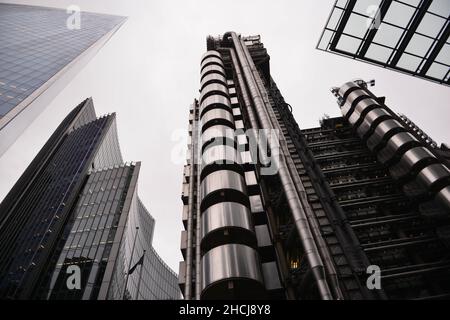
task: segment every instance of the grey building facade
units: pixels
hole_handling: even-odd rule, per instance
[[[323,120],[319,128],[301,130],[292,114],[292,107],[285,101],[270,73],[269,56],[258,36],[243,37],[229,31],[221,37],[207,39],[207,51],[201,59],[200,97],[190,107],[188,157],[183,177],[182,199],[183,203],[181,249],[184,260],[180,263],[179,284],[185,299],[338,299],[426,299],[448,297],[450,292],[448,254],[450,234],[448,192],[450,181],[447,147],[439,147],[406,117],[400,117],[384,104],[384,99],[374,96],[362,82],[349,83],[334,90],[343,111],[343,117]],[[267,145],[256,142],[252,134],[264,129],[277,133],[276,140],[267,140]],[[369,288],[367,281],[374,266],[381,270],[381,287]]]
[[[8,148],[28,126],[45,108],[50,102],[97,52],[120,27],[125,21],[124,17],[113,16],[94,13],[80,12],[79,19],[80,24],[78,28],[70,21],[72,13],[60,9],[43,7],[8,4],[0,4],[0,73],[0,156],[4,153]]]
[[[65,118],[0,205],[1,260],[0,265],[0,298],[5,299],[178,299],[177,276],[164,263],[152,247],[154,219],[144,207],[137,194],[137,185],[140,163],[123,163],[118,141],[115,114],[96,118],[92,99],[86,99]],[[74,268],[79,269],[80,287],[74,289],[67,284]]]

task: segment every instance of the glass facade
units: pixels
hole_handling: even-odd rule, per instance
[[[97,297],[102,282],[97,280],[102,278],[107,265],[127,193],[134,188],[129,186],[135,167],[131,165],[122,165],[112,169],[99,170],[91,173],[86,183],[76,206],[71,214],[72,219],[66,229],[70,229],[67,238],[62,240],[64,248],[59,256],[57,264],[51,280],[49,296],[53,299],[93,299]],[[69,290],[66,285],[67,267],[73,265],[80,267],[82,277],[81,290]]]
[[[101,292],[106,292],[106,298],[115,300],[128,299],[155,300],[179,299],[179,292],[176,274],[165,264],[152,247],[152,240],[155,221],[146,209],[137,195],[136,188],[136,179],[138,175],[140,164],[132,164],[116,165],[111,168],[91,172],[79,200],[71,215],[72,219],[66,228],[67,237],[61,240],[62,251],[59,256],[56,267],[52,275],[47,298],[63,300],[72,299],[94,299],[105,298],[101,296]],[[68,277],[67,268],[74,265],[81,268],[81,290],[69,290],[66,284]],[[142,265],[127,277],[127,269],[135,264],[143,254],[146,249]],[[113,273],[105,272],[109,264]],[[127,203],[127,196],[131,199],[131,203]],[[126,221],[124,228],[120,221]],[[136,234],[136,227],[140,228]]]
[[[180,298],[180,294],[177,275],[164,263],[152,246],[152,241],[154,225],[154,220],[144,206],[136,193],[133,196],[130,209],[124,230],[125,229],[113,273],[109,290],[108,289],[107,299],[161,300],[172,300]],[[141,257],[143,257],[143,262],[127,279],[126,274],[129,266],[135,266]]]
[[[124,164],[120,151],[114,114],[96,118],[92,99],[87,99],[73,110],[60,125],[0,205],[0,299],[178,299],[177,276],[161,260],[152,247],[154,220],[137,197],[137,181],[140,163]],[[82,289],[70,290],[67,285],[67,267],[75,264],[80,268]],[[129,267],[138,260],[143,250],[147,251],[141,272],[136,272],[127,277],[126,273]],[[135,239],[133,233],[137,226],[139,231],[135,247],[131,249]],[[141,281],[136,276],[142,274]]]
[[[334,6],[318,44],[317,48],[406,73],[446,85],[450,85],[450,2],[446,0],[416,1],[374,0],[337,0]]]
[[[80,189],[81,184],[102,139],[114,119],[111,115],[97,119],[93,118],[90,122],[82,125],[88,118],[83,117],[75,120],[67,126],[65,132],[59,138],[51,137],[58,140],[49,151],[45,160],[35,172],[29,181],[25,181],[21,194],[11,194],[6,197],[16,197],[12,202],[2,205],[1,216],[2,223],[0,235],[1,243],[0,249],[1,255],[0,272],[3,276],[0,283],[0,292],[3,297],[16,297],[30,294],[31,285],[37,278],[40,269],[44,267],[49,256],[51,249],[68,217],[70,207]],[[88,101],[84,104],[87,109],[92,108],[92,103]],[[91,112],[84,112],[80,110],[81,114],[86,116]]]
[[[62,72],[68,74],[68,69],[75,70],[74,64],[82,61],[81,56],[86,56],[104,42],[124,21],[124,17],[112,16],[100,14],[83,12],[80,13],[80,29],[67,28],[67,22],[70,16],[65,10],[41,7],[6,4],[0,4],[0,131],[28,107],[38,108],[40,113],[43,107],[33,100],[45,92],[51,84],[55,84],[63,79],[56,75]],[[32,121],[32,117],[28,117],[19,121],[24,123],[21,128],[25,127]],[[6,148],[6,143],[2,143],[1,147]],[[21,132],[15,132],[16,137]],[[37,105],[33,107],[33,102]],[[0,150],[1,154],[5,150]]]

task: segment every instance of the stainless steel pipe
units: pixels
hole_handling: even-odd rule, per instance
[[[333,299],[330,289],[327,282],[324,270],[324,266],[312,234],[310,228],[306,214],[294,184],[293,180],[287,167],[285,155],[269,143],[272,157],[278,167],[278,171],[288,204],[294,217],[295,223],[306,257],[313,272],[314,276],[321,298],[325,300]],[[262,127],[266,129],[274,129],[266,113],[266,107],[252,72],[250,65],[253,61],[247,59],[244,49],[235,32],[230,32],[224,36],[231,35],[236,52],[246,79],[255,110]]]

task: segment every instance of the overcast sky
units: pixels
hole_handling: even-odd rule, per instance
[[[271,57],[271,73],[287,102],[292,105],[295,117],[301,128],[315,127],[323,114],[338,116],[340,111],[328,89],[355,78],[376,79],[376,86],[372,89],[375,94],[387,97],[386,104],[396,111],[407,115],[439,143],[450,141],[448,125],[449,115],[450,88],[314,49],[335,0],[308,1],[216,0],[193,1],[143,0],[25,0],[8,2],[65,8],[72,4],[78,5],[82,10],[127,16],[128,20],[97,55],[71,82],[0,159],[0,200],[4,197],[67,113],[86,97],[92,97],[98,115],[117,111],[118,132],[124,159],[128,161],[142,161],[139,188],[140,197],[156,220],[154,246],[165,261],[177,272],[181,255],[179,250],[180,242],[182,203],[180,198],[183,164],[171,161],[171,153],[178,143],[172,139],[174,134],[187,129],[189,104],[198,96],[200,58],[206,49],[206,36],[222,34],[230,29],[247,36],[259,34]]]

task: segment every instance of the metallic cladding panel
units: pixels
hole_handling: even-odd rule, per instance
[[[409,150],[403,155],[398,163],[389,168],[390,173],[395,179],[399,179],[409,174],[414,165],[420,161],[429,158],[435,158],[435,156],[428,150],[424,147],[419,146]]]
[[[225,71],[223,67],[218,65],[208,65],[210,66],[206,66],[201,72],[201,78],[202,78],[208,73],[219,73],[225,75]]]
[[[203,102],[204,97],[211,92],[219,92],[223,93],[224,96],[228,97],[228,90],[226,86],[222,84],[216,83],[206,85],[201,91],[200,100],[200,102]]]
[[[203,132],[201,136],[202,142],[202,148],[208,141],[209,143],[212,139],[218,142],[218,143],[223,141],[220,140],[228,139],[232,141],[234,140],[234,130],[231,128],[227,126],[223,125],[215,125],[211,127],[210,127]]]
[[[182,251],[187,249],[187,232],[186,230],[182,230],[181,232],[180,243],[180,248]]]
[[[343,97],[346,93],[349,90],[356,87],[356,88],[360,88],[355,82],[351,81],[352,82],[348,82],[341,86],[339,90],[339,95]]]
[[[226,79],[222,74],[216,73],[211,73],[202,78],[200,85],[201,89],[208,81],[219,81],[223,83],[223,84],[227,84]]]
[[[219,170],[207,175],[201,184],[201,199],[203,200],[206,196],[215,191],[226,189],[231,189],[236,190],[246,195],[246,190],[245,181],[242,175],[233,171],[227,170]]]
[[[378,152],[377,157],[380,162],[384,164],[394,158],[397,154],[398,149],[405,145],[409,143],[417,140],[413,135],[408,132],[400,132],[391,137],[388,141],[386,146]]]
[[[201,248],[206,252],[201,259],[202,267],[198,266],[202,273],[201,285],[202,293],[202,298],[212,298],[226,289],[223,280],[239,281],[238,287],[244,284],[248,289],[253,285],[247,286],[249,281],[262,283],[258,253],[251,247],[246,245],[256,244],[256,238],[250,208],[241,203],[248,202],[245,179],[243,173],[239,173],[234,170],[240,171],[241,157],[233,145],[228,144],[235,141],[234,132],[235,124],[229,96],[228,86],[224,70],[204,75],[211,71],[207,66],[202,72],[200,105],[201,115],[201,125],[204,131],[201,137],[204,146],[213,138],[216,142],[203,148],[202,159],[200,194],[201,221]],[[206,53],[202,62],[202,67],[212,62],[223,64],[220,54],[215,52],[211,54]],[[229,168],[226,164],[233,164],[233,171]],[[207,167],[216,171],[209,172]],[[216,67],[220,67],[216,65],[210,65]],[[237,244],[236,242],[247,244]]]
[[[450,186],[447,186],[438,192],[435,198],[442,204],[446,207],[449,208],[450,208]]]
[[[202,163],[203,167],[204,167],[213,163],[221,164],[232,163],[241,163],[239,154],[235,148],[231,146],[225,145],[215,145],[205,150],[202,156]]]
[[[242,279],[250,279],[262,283],[263,279],[259,267],[259,260],[257,252],[252,248],[248,246],[239,244],[228,244],[214,248],[207,252],[202,259],[202,276],[203,289],[219,281],[227,279],[233,279],[237,280]]]
[[[214,50],[212,50],[205,52],[201,57],[201,61],[203,61],[206,57],[211,56],[213,56],[221,58],[221,57],[220,53]]]
[[[230,108],[231,111],[231,104],[229,99],[228,98],[218,94],[214,95],[211,95],[204,99],[200,106],[200,113],[202,114],[204,109],[210,106],[218,104],[221,105],[223,105]]]
[[[347,118],[351,115],[350,112],[353,102],[355,99],[362,95],[367,95],[367,93],[361,89],[357,89],[357,90],[351,92],[348,96],[346,100],[344,105],[342,106],[341,111],[344,117]]]
[[[272,262],[262,263],[262,271],[264,279],[264,282],[267,290],[271,290],[282,289],[283,287],[280,281],[278,274],[278,269],[277,265],[275,261]]]
[[[372,125],[374,121],[375,121],[381,117],[388,116],[390,116],[388,112],[383,109],[379,108],[376,108],[367,113],[363,121],[357,129],[357,132],[360,138],[364,137],[371,128]]]
[[[397,121],[393,119],[388,119],[378,124],[374,131],[367,140],[367,145],[372,152],[376,147],[382,143],[387,133],[388,134],[392,130],[404,127]]]
[[[208,124],[220,122],[223,123],[228,123],[230,128],[234,128],[234,118],[232,113],[231,110],[229,111],[223,109],[219,109],[215,108],[217,109],[212,109],[204,113],[202,117],[201,118],[201,127],[203,128]]]
[[[211,63],[217,63],[221,65],[222,67],[224,66],[223,63],[222,59],[218,57],[213,56],[211,57],[207,57],[201,64],[201,70],[206,64]]]
[[[238,228],[245,229],[251,232],[254,232],[250,210],[245,206],[239,203],[233,202],[220,202],[210,207],[202,213],[202,237],[204,237],[214,230],[225,228]]]
[[[353,126],[359,121],[361,117],[361,113],[367,108],[371,106],[379,106],[379,105],[374,99],[370,98],[366,98],[358,102],[353,112],[348,119],[349,123]]]
[[[264,225],[259,225],[255,226],[255,230],[257,239],[258,247],[262,247],[271,246],[273,245],[268,228],[266,224],[262,224]]]
[[[427,188],[429,188],[431,185],[440,180],[450,176],[450,171],[444,165],[440,164],[433,164],[426,167],[419,172],[416,179],[419,184]]]

